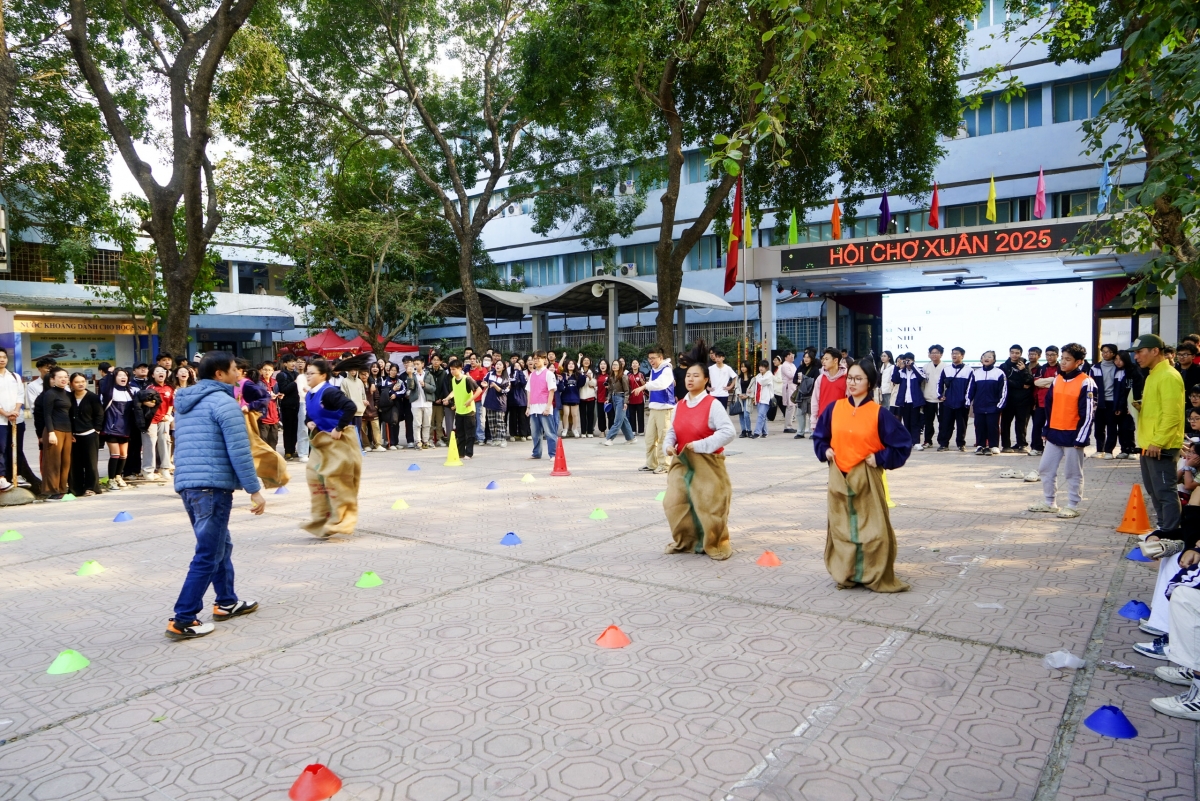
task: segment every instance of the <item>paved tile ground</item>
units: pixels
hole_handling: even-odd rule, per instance
[[[202,640],[175,644],[161,635],[194,544],[181,504],[167,487],[146,487],[66,504],[41,504],[0,511],[0,529],[18,529],[25,538],[0,545],[0,799],[281,799],[306,763],[325,763],[346,782],[339,799],[883,799],[1196,799],[1197,726],[1153,713],[1147,699],[1173,692],[1128,645],[1147,638],[1114,612],[1132,596],[1149,601],[1154,569],[1121,559],[1132,539],[1113,533],[1138,465],[1088,460],[1084,515],[1070,522],[1025,513],[1039,486],[997,477],[1005,467],[1034,468],[1034,458],[921,453],[891,478],[900,551],[896,570],[914,589],[898,596],[836,590],[824,570],[825,474],[807,442],[775,434],[771,442],[738,440],[728,461],[734,488],[731,560],[661,554],[669,535],[658,501],[664,477],[638,473],[643,445],[600,448],[600,439],[567,441],[571,478],[551,478],[549,460],[529,462],[527,445],[482,449],[464,468],[444,468],[445,450],[367,455],[359,532],[350,540],[320,543],[297,529],[309,505],[300,469],[290,494],[270,497],[266,516],[251,518],[244,494],[236,501],[233,524],[239,592],[264,606]],[[1135,740],[1104,740],[1082,726],[1081,719],[1106,702],[1121,706],[1141,733]],[[63,648],[77,649],[92,661],[81,673],[50,677],[44,670]],[[1042,667],[1041,655],[1061,648],[1089,658],[1085,670],[1060,672]],[[614,622],[634,641],[623,650],[600,650],[592,641]],[[74,573],[87,558],[101,561],[107,571],[84,579]],[[784,560],[778,569],[759,568],[754,561],[768,547]],[[379,573],[383,587],[355,589],[364,569]],[[498,545],[507,530],[519,533],[522,546]],[[134,522],[109,522],[124,509]],[[588,519],[597,506],[609,519]]]

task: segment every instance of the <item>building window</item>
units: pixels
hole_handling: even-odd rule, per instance
[[[712,171],[705,163],[709,154],[705,151],[699,150],[685,153],[685,174],[686,182],[690,184],[706,183],[712,180]]]
[[[982,9],[979,15],[973,19],[966,20],[964,24],[967,30],[975,30],[1003,24],[1007,21],[1007,12],[1005,6],[1005,0],[984,0]]]
[[[101,286],[109,286],[118,284],[120,277],[120,265],[122,257],[122,251],[97,249],[93,252],[86,265],[83,276],[77,276],[77,282],[88,285]]]
[[[832,223],[820,223],[798,224],[797,229],[797,244],[813,243],[832,240]],[[780,245],[788,245],[789,226],[776,226],[772,229],[761,229],[764,236],[763,246]]]
[[[511,275],[515,278],[523,278],[525,286],[529,287],[540,286],[548,286],[562,283],[557,256],[510,263]]]
[[[246,263],[232,263],[236,268],[236,272],[238,284],[238,293],[243,295],[256,294],[268,295],[268,270],[266,264]]]
[[[860,218],[856,219],[853,224],[846,222],[842,222],[842,228],[843,238],[857,238],[878,235],[879,216],[872,216],[872,217]]]
[[[588,251],[563,255],[564,278],[566,283],[571,283],[589,278],[594,275],[594,266],[600,266],[603,262],[593,259],[593,254]]]
[[[1096,116],[1108,98],[1106,83],[1109,76],[1103,75],[1074,81],[1067,83],[1056,83],[1053,88],[1053,123],[1061,123],[1083,120]]]
[[[5,280],[36,282],[53,282],[54,280],[45,257],[44,247],[41,243],[15,242],[11,246],[9,273],[2,275]]]
[[[716,269],[720,267],[720,247],[718,243],[718,238],[714,235],[707,235],[701,237],[688,255],[685,268],[692,271]]]
[[[647,244],[623,246],[621,250],[621,263],[635,263],[637,267],[639,276],[656,274],[656,258],[654,250],[657,243],[647,243]]]
[[[276,296],[286,296],[284,281],[291,268],[280,265],[268,265],[267,269],[269,278],[268,290],[268,294]]]
[[[994,224],[985,218],[987,203],[947,207],[945,211],[945,228],[951,228],[979,226]],[[1034,199],[1030,197],[1008,199],[996,199],[996,219],[995,224],[1031,221]]]
[[[1033,127],[1040,127],[1042,123],[1042,97],[1040,85],[1029,86],[1025,96],[1015,96],[1005,103],[1000,94],[986,95],[978,109],[965,108],[963,112],[964,122],[968,137],[982,136]]]

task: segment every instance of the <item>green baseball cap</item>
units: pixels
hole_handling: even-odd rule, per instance
[[[1166,347],[1165,343],[1159,336],[1152,334],[1143,334],[1136,339],[1129,348],[1134,351],[1145,348],[1156,348],[1163,349]]]

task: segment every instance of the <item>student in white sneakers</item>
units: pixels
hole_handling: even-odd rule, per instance
[[[1042,433],[1045,440],[1045,447],[1039,466],[1039,474],[1043,485],[1044,503],[1029,507],[1031,512],[1056,513],[1059,518],[1074,518],[1080,516],[1077,508],[1083,492],[1083,469],[1084,449],[1091,435],[1094,419],[1096,384],[1082,369],[1086,355],[1086,348],[1079,343],[1070,343],[1062,347],[1059,372],[1045,397],[1045,413],[1046,423]],[[1060,462],[1065,463],[1064,472],[1067,485],[1068,505],[1061,509],[1056,505],[1056,478]]]

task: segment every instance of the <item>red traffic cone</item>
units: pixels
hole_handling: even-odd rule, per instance
[[[757,565],[765,567],[776,567],[782,565],[780,560],[771,550],[765,550],[756,562]]]
[[[323,801],[330,798],[341,790],[342,784],[340,778],[322,764],[310,764],[302,772],[290,789],[288,795],[292,801]]]
[[[625,647],[631,644],[631,641],[619,627],[615,625],[610,625],[599,637],[596,641],[596,644],[603,648],[617,649]]]
[[[570,476],[571,474],[567,467],[563,439],[560,437],[557,441],[555,460],[551,476]]]

